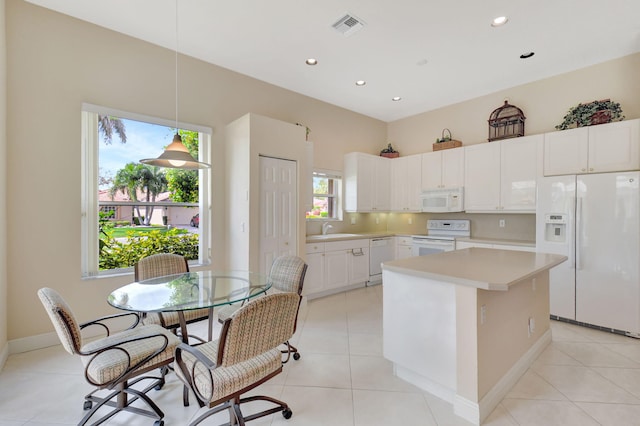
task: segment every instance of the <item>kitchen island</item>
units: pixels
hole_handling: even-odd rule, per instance
[[[437,254],[402,259],[383,263],[383,355],[394,364],[394,371],[397,376],[453,404],[456,414],[475,424],[480,424],[551,341],[549,322],[549,269],[565,261],[567,256],[550,254],[480,248],[469,248]]]

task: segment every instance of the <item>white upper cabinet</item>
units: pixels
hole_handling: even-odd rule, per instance
[[[365,212],[390,211],[390,170],[389,159],[383,157],[362,153],[355,152],[344,155],[344,166],[343,175],[345,191],[345,210],[349,212]]]
[[[421,191],[446,188],[461,187],[464,185],[464,148],[454,148],[440,151],[431,152],[422,154]]]
[[[390,198],[390,162],[393,160],[378,156],[373,156],[373,181],[372,195],[373,193],[372,207],[371,211],[389,211],[391,207]]]
[[[537,179],[542,176],[542,159],[544,135],[533,135],[501,141],[501,206],[503,210],[535,213],[536,206]]]
[[[534,135],[475,145],[465,147],[465,212],[511,212],[534,213],[536,208],[536,182],[542,171],[541,160],[543,135]]]
[[[389,161],[391,169],[391,210],[398,212],[420,212],[421,172],[421,154],[396,158]]]
[[[544,172],[545,176],[571,174],[597,173],[640,169],[640,119],[624,121],[548,133],[544,135]]]
[[[484,143],[465,147],[465,166],[464,205],[466,211],[495,211],[499,210],[500,202],[500,143],[492,142],[494,143]]]

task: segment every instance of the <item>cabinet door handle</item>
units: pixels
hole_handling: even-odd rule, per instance
[[[358,248],[360,249],[352,249],[351,252],[353,256],[364,256],[364,253],[362,248]]]

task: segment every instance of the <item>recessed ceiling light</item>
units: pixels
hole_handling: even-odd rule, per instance
[[[533,52],[526,52],[528,53],[521,54],[520,57],[522,59],[526,59],[531,57],[534,56],[535,53]]]
[[[355,82],[356,86],[364,86],[366,83],[367,82],[363,80],[359,80]]]
[[[494,18],[491,24],[491,26],[496,27],[501,26],[507,23],[508,19],[506,16],[500,16],[495,18]]]
[[[427,65],[428,61],[427,59],[422,59],[418,61],[417,60],[416,65],[421,66]]]
[[[400,101],[402,98],[398,96],[394,97],[393,96],[392,101]]]
[[[311,66],[316,65],[317,65],[318,62],[317,59],[313,58],[310,58],[305,61],[306,64]]]

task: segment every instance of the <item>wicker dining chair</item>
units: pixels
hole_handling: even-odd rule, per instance
[[[187,260],[182,255],[167,253],[158,253],[140,259],[134,266],[134,278],[137,282],[162,276],[186,273],[190,272]],[[141,314],[143,324],[158,324],[165,328],[175,331],[180,327],[179,314],[176,312],[159,312],[155,313],[147,313]],[[211,340],[212,321],[212,317],[208,308],[183,311],[184,318],[187,324],[209,319],[209,340]],[[208,341],[197,336],[191,335],[189,337],[202,342]]]
[[[279,292],[295,293],[301,296],[305,277],[308,266],[301,257],[293,256],[280,256],[273,261],[269,276],[269,280],[272,284],[272,288]],[[221,308],[218,312],[218,321],[222,323],[234,313],[238,309],[242,306],[240,303],[235,305],[228,305]],[[287,363],[292,354],[294,360],[299,360],[301,356],[297,348],[286,341],[284,344],[288,347],[281,352],[287,355],[282,363]]]
[[[64,349],[71,354],[79,356],[84,366],[84,377],[95,389],[84,397],[85,401],[83,408],[88,411],[77,425],[85,425],[100,408],[107,407],[113,408],[91,425],[100,425],[121,411],[126,411],[156,419],[154,426],[164,426],[164,414],[147,394],[152,389],[161,390],[165,382],[163,367],[173,362],[174,350],[181,343],[180,339],[169,331],[157,325],[139,325],[139,318],[136,313],[130,312],[112,315],[81,324],[77,322],[69,306],[57,292],[50,288],[40,288],[37,293],[52,322]],[[129,316],[132,320],[131,326],[125,330],[115,333],[110,333],[109,320]],[[107,336],[84,343],[81,330],[91,326],[98,326]],[[139,399],[144,401],[150,409],[141,408],[139,404],[131,405]],[[150,383],[143,389],[134,385],[147,379]],[[158,370],[160,376],[142,375],[152,370]]]
[[[177,347],[175,353],[176,373],[193,391],[200,406],[210,408],[191,422],[190,426],[196,425],[212,415],[226,409],[229,410],[230,420],[228,424],[236,424],[243,425],[248,421],[279,412],[287,419],[292,416],[292,411],[285,402],[266,396],[254,396],[242,398],[242,395],[282,372],[283,367],[279,347],[283,341],[289,340],[294,332],[301,296],[295,293],[276,293],[251,300],[231,315],[223,324],[220,339],[194,347],[184,344]],[[259,400],[274,403],[275,407],[245,416],[241,410],[241,404]]]

